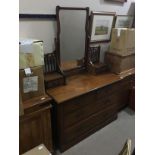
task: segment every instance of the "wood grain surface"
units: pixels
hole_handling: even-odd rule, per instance
[[[122,79],[129,75],[134,74],[134,71],[132,70],[129,72],[123,73],[123,75],[118,75],[111,73],[106,73],[99,75],[92,75],[87,73],[83,74],[80,74],[70,77],[67,78],[67,85],[57,87],[57,88],[52,89],[48,89],[47,92],[49,95],[53,97],[58,104],[59,104],[69,99],[71,99],[75,97],[77,97],[81,95],[92,91],[96,89],[100,88],[118,81]]]

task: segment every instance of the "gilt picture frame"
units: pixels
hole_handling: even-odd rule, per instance
[[[90,43],[108,42],[110,41],[112,28],[114,27],[115,12],[91,12],[90,21]]]

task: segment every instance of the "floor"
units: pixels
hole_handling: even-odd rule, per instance
[[[126,109],[120,112],[116,121],[114,121],[102,129],[98,131],[92,135],[82,141],[76,145],[66,151],[62,153],[61,154],[58,150],[57,152],[57,155],[118,155],[124,144],[127,139],[131,139],[132,141],[132,151],[135,145],[135,116],[133,111],[127,108]]]

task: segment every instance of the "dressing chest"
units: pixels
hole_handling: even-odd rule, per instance
[[[101,128],[105,126],[109,123],[116,119],[118,111],[127,106],[129,98],[130,90],[134,83],[134,71],[129,72],[123,75],[116,75],[112,73],[104,73],[100,75],[95,76],[87,73],[79,74],[74,76],[68,77],[67,85],[58,87],[53,89],[48,89],[47,91],[48,95],[54,99],[55,115],[55,137],[57,146],[60,150],[62,152],[66,150],[75,144],[79,142]]]

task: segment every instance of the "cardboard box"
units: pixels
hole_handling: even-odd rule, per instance
[[[116,28],[112,29],[112,36],[110,45],[110,49],[109,52],[119,54],[117,55],[125,56],[135,53],[135,29],[123,28]]]
[[[38,146],[23,154],[21,155],[52,155],[43,144],[42,144]]]
[[[43,72],[43,66],[37,66],[39,67],[35,67],[31,68],[32,75],[28,76],[26,76],[25,72],[22,68],[22,70],[19,70],[19,80],[20,90],[22,98],[22,101],[28,100],[28,99],[39,96],[44,95],[45,95],[44,77]]]
[[[135,68],[135,54],[133,54],[126,56],[122,56],[115,54],[107,52],[105,54],[105,62],[112,73],[113,72],[117,74],[121,74],[120,73],[130,69]]]
[[[44,58],[43,45],[43,41],[30,39],[22,39],[20,40],[19,49],[19,67],[20,69],[24,69],[29,67],[33,67],[37,66],[44,65]]]

